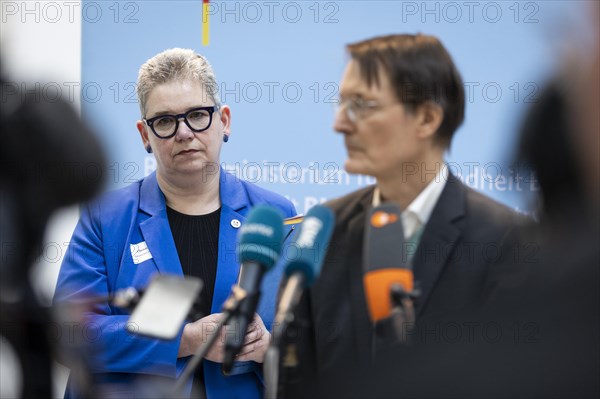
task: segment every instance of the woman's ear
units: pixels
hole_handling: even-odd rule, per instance
[[[222,105],[218,112],[222,126],[222,131],[224,135],[224,137],[227,136],[227,140],[224,139],[225,143],[228,140],[231,133],[230,129],[231,125],[231,112],[230,107],[226,105]]]
[[[145,124],[142,120],[138,120],[136,124],[136,126],[142,140],[144,146],[147,152],[151,154],[152,150],[148,136],[148,133],[147,128]]]

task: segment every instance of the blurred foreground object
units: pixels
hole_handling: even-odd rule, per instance
[[[31,265],[39,254],[46,225],[50,216],[58,208],[91,199],[101,188],[105,161],[99,142],[92,133],[82,122],[71,105],[46,92],[36,90],[20,91],[17,86],[2,79],[0,83],[0,96],[2,105],[0,109],[0,235],[2,254],[0,260],[0,334],[6,338],[17,354],[21,365],[23,377],[22,397],[50,397],[52,393],[51,364],[52,349],[48,328],[52,320],[48,310],[40,306],[32,289],[29,279]]]

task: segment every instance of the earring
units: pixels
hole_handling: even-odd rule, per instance
[[[224,135],[223,137],[223,141],[226,143],[227,143],[229,139],[228,135]]]
[[[149,154],[153,152],[151,146],[149,145],[148,144],[145,148],[147,153]]]

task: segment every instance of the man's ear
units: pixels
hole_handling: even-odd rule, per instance
[[[424,139],[433,138],[442,123],[444,116],[444,112],[441,106],[434,102],[428,101],[418,107],[417,111],[418,129],[418,133],[419,137]]]

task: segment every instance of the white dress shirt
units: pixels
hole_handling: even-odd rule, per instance
[[[445,186],[448,176],[448,167],[444,164],[436,176],[419,194],[409,205],[406,210],[402,210],[401,217],[405,240],[408,240],[419,228],[427,223],[430,217],[434,207],[438,200]],[[381,195],[378,187],[376,187],[374,192],[372,205],[374,207],[380,205],[381,201]]]

